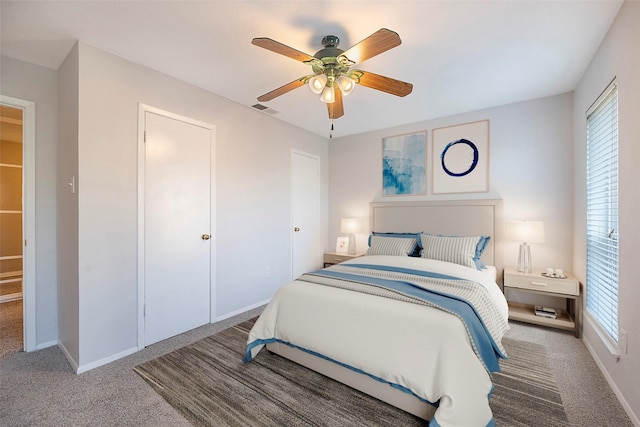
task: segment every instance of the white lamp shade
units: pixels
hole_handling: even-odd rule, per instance
[[[320,95],[325,87],[327,81],[327,77],[323,74],[319,74],[311,78],[308,83],[310,88],[313,92]]]
[[[515,241],[523,243],[544,243],[544,226],[543,222],[533,221],[508,221],[505,225],[505,238],[509,241]]]
[[[350,94],[353,90],[356,84],[354,80],[346,76],[342,75],[341,75],[336,81],[343,95],[346,96]]]
[[[362,228],[362,221],[359,219],[341,219],[341,233],[348,234],[359,233]]]
[[[326,85],[322,91],[321,96],[320,98],[322,102],[329,103],[333,103],[335,100],[335,91],[333,86]]]

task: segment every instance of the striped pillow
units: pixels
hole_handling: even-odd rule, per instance
[[[420,232],[416,233],[398,232],[380,232],[372,231],[372,234],[369,236],[368,245],[371,246],[371,237],[376,235],[380,236],[402,238],[411,239],[411,238],[415,239],[417,243],[415,247],[413,252],[408,255],[411,257],[420,257],[420,253],[422,249],[420,237]]]
[[[476,249],[481,239],[486,246],[486,240],[481,236],[472,236],[468,237],[458,236],[438,236],[422,234],[421,239],[423,248],[421,257],[431,259],[449,262],[458,264],[475,269],[479,268],[475,260],[476,256]]]
[[[403,256],[407,256],[412,253],[417,245],[417,238],[385,237],[372,235],[370,241],[370,246],[367,252],[367,255],[380,255]]]

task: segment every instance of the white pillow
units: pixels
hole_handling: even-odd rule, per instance
[[[367,255],[380,255],[403,256],[407,256],[413,252],[417,244],[417,239],[412,238],[386,237],[371,235],[370,246],[367,252]]]

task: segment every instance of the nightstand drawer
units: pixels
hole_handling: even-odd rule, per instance
[[[324,263],[331,264],[337,264],[351,259],[355,257],[354,256],[350,256],[347,254],[343,254],[325,253],[324,256]]]
[[[514,288],[533,290],[544,292],[568,295],[573,295],[577,296],[580,292],[579,283],[576,279],[569,277],[562,279],[545,277],[540,274],[533,274],[505,273],[504,280],[504,286]]]
[[[354,254],[352,255],[344,253],[328,252],[324,253],[323,262],[324,260],[325,267],[329,265],[338,264],[348,260],[356,258],[365,255],[362,253]]]

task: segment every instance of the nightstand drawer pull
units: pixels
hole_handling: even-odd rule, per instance
[[[547,283],[539,282],[532,281],[531,283],[532,285],[541,286],[545,286],[545,287],[549,285]]]

